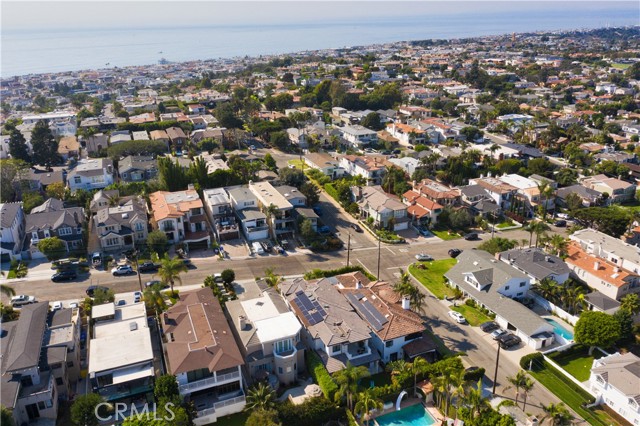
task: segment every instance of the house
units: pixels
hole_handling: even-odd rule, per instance
[[[2,389],[0,403],[10,411],[15,424],[54,424],[57,418],[59,401],[68,399],[80,374],[80,328],[79,313],[77,309],[65,309],[50,313],[48,301],[23,306],[18,320],[1,323],[0,342],[1,353],[0,364],[0,388]]]
[[[195,130],[191,133],[191,141],[195,144],[199,144],[202,140],[207,139],[213,139],[219,142],[219,144],[224,145],[226,129],[224,128],[208,128]]]
[[[160,141],[168,145],[169,145],[170,139],[166,131],[164,130],[154,130],[150,132],[150,134],[151,140],[158,141]]]
[[[295,209],[296,215],[310,221],[313,231],[317,232],[318,223],[319,217],[312,208],[305,208],[299,207]]]
[[[388,194],[379,186],[368,186],[366,187],[358,187],[358,194],[356,198],[356,202],[360,208],[361,216],[365,220],[370,217],[373,219],[373,225],[376,227],[381,227],[397,231],[407,229],[410,221],[407,215],[407,206],[392,196]]]
[[[325,175],[329,177],[333,180],[343,177],[346,172],[344,168],[340,165],[339,161],[335,159],[328,154],[324,153],[307,153],[303,158],[304,162],[311,168],[320,170]]]
[[[187,107],[190,114],[194,114],[201,115],[206,113],[206,108],[201,104],[189,104]]]
[[[534,349],[539,349],[553,344],[555,339],[553,326],[545,321],[532,311],[514,299],[525,297],[530,288],[531,280],[529,276],[508,264],[499,261],[487,252],[479,250],[465,250],[457,258],[457,264],[444,274],[451,285],[460,290],[479,305],[496,314],[495,321],[504,329],[512,330],[527,345]]]
[[[127,156],[119,161],[118,167],[120,179],[125,182],[139,182],[151,180],[157,177],[158,171],[157,160],[150,156]]]
[[[343,138],[352,148],[361,149],[367,145],[376,143],[378,139],[377,132],[364,127],[360,125],[350,125],[339,128]]]
[[[240,223],[245,237],[248,241],[255,241],[269,238],[269,227],[266,215],[258,209],[258,199],[248,187],[236,187],[234,188],[227,188],[227,192],[231,201],[231,204]]]
[[[368,185],[380,185],[385,174],[385,166],[389,164],[384,157],[370,156],[365,156],[345,155],[339,157],[339,164],[344,170],[348,174],[352,176],[360,176],[365,179]]]
[[[602,232],[589,228],[577,231],[568,237],[577,242],[584,251],[590,254],[606,260],[614,264],[623,269],[636,273],[640,272],[640,254],[635,246],[626,243],[619,239],[610,236]]]
[[[583,281],[590,287],[600,292],[611,299],[619,300],[628,294],[635,293],[640,293],[640,277],[637,272],[632,272],[600,256],[590,254],[584,250],[578,242],[572,241],[569,245],[567,250],[568,256],[565,260],[566,263],[576,276]]]
[[[33,167],[28,172],[26,179],[28,181],[29,187],[32,191],[46,191],[46,188],[53,183],[60,183],[64,185],[66,184],[66,171],[61,168],[58,168],[50,171],[42,170]]]
[[[290,143],[293,145],[295,145],[302,149],[308,148],[308,142],[306,133],[304,129],[293,128],[289,128],[286,130]]]
[[[319,356],[330,374],[343,369],[350,363],[355,366],[364,366],[373,374],[378,373],[380,356],[371,343],[372,336],[367,322],[362,319],[347,300],[336,287],[337,280],[335,276],[311,281],[307,281],[301,278],[285,281],[280,284],[280,291],[290,308],[304,327],[301,333],[301,338],[308,348]]]
[[[503,182],[516,188],[517,188],[517,193],[521,195],[520,199],[525,200],[525,204],[529,210],[529,216],[533,215],[539,206],[543,206],[548,211],[555,209],[555,202],[552,196],[550,197],[545,197],[540,191],[540,183],[531,179],[515,174],[506,174],[498,178]]]
[[[394,165],[399,168],[409,176],[412,176],[415,171],[425,167],[418,159],[411,157],[403,157],[401,158],[389,158],[388,161]]]
[[[306,196],[300,192],[297,188],[287,185],[276,186],[275,188],[279,193],[283,195],[286,200],[294,207],[305,207],[307,203],[306,202]]]
[[[451,188],[432,179],[424,179],[418,183],[412,181],[412,189],[413,193],[418,194],[442,206],[457,205],[460,203],[461,196],[458,189]]]
[[[425,137],[425,131],[421,129],[407,124],[397,123],[389,123],[386,128],[387,132],[397,139],[402,145],[407,146],[413,146],[419,144],[424,144],[426,140]]]
[[[508,210],[510,207],[519,189],[499,179],[491,176],[485,177],[481,177],[479,178],[469,179],[469,185],[478,185],[485,189],[489,195],[502,210]]]
[[[209,288],[181,292],[178,301],[162,315],[162,330],[166,339],[164,345],[165,359],[168,373],[176,376],[180,395],[187,402],[191,402],[196,410],[196,418],[192,420],[196,426],[200,426],[216,422],[218,418],[243,411],[246,403],[244,391],[242,368],[244,364],[243,358],[221,306]]]
[[[96,158],[94,159],[85,159],[79,160],[75,168],[69,171],[67,178],[67,185],[72,192],[81,189],[88,190],[101,189],[114,183],[113,168],[112,160],[107,158]]]
[[[529,276],[533,282],[539,282],[544,279],[551,279],[559,284],[564,283],[570,276],[570,269],[562,259],[554,255],[546,254],[542,249],[536,248],[528,248],[524,249],[514,249],[495,254],[498,259],[510,265]]]
[[[83,227],[85,223],[85,215],[84,208],[79,207],[65,208],[59,208],[61,201],[54,199],[49,199],[46,206],[36,212],[26,215],[25,238],[24,248],[31,252],[31,258],[41,258],[45,256],[38,250],[37,245],[40,240],[45,238],[54,237],[61,239],[64,242],[67,255],[71,251],[80,249],[84,247],[83,236]]]
[[[231,326],[243,356],[248,378],[251,382],[273,377],[278,383],[289,385],[296,382],[299,372],[305,371],[305,349],[300,335],[302,326],[293,312],[291,312],[282,297],[273,289],[268,288],[262,292],[260,296],[251,299],[230,301],[225,304]]]
[[[588,310],[603,312],[612,315],[620,308],[621,304],[616,300],[606,296],[598,291],[594,291],[590,293],[585,295],[584,298]]]
[[[567,204],[566,200],[569,194],[575,194],[580,197],[583,206],[588,207],[593,206],[598,204],[602,198],[602,194],[595,190],[591,189],[579,184],[575,184],[564,188],[559,188],[556,193],[556,203],[562,207],[567,207]]]
[[[379,354],[383,363],[391,362],[408,358],[404,351],[404,347],[411,342],[421,339],[426,329],[419,314],[411,310],[409,299],[401,297],[394,291],[390,283],[380,281],[370,282],[360,271],[335,277],[338,282],[335,286],[368,325],[372,333],[371,344]]]
[[[16,202],[12,203],[6,203],[0,204],[1,228],[1,237],[0,254],[2,263],[8,262],[13,259],[21,260],[21,250],[25,235],[25,216],[21,202]]]
[[[111,146],[114,145],[124,142],[131,141],[132,139],[130,132],[127,130],[123,130],[121,131],[113,131],[110,136],[109,143]]]
[[[255,196],[258,200],[259,206],[266,215],[272,207],[274,210],[269,219],[272,231],[274,236],[283,236],[292,235],[295,229],[295,219],[293,213],[293,205],[288,201],[286,197],[277,190],[268,182],[249,182],[249,189]]]
[[[172,192],[160,191],[150,194],[151,213],[153,218],[152,227],[166,233],[169,243],[185,242],[189,250],[197,248],[208,248],[210,244],[209,230],[202,201],[191,184],[188,190]]]
[[[407,215],[413,224],[418,225],[436,224],[438,218],[444,207],[436,202],[428,198],[417,191],[412,189],[404,193],[402,197],[402,202],[409,207],[407,207]]]
[[[60,139],[58,147],[58,153],[64,162],[72,158],[78,158],[80,150],[80,144],[75,136],[65,136]]]
[[[636,191],[636,184],[624,181],[620,179],[607,177],[606,175],[601,174],[582,179],[581,184],[588,188],[592,189],[601,193],[606,193],[609,195],[608,199],[614,203],[621,203],[634,200]]]
[[[104,252],[120,252],[136,248],[145,243],[148,235],[148,221],[146,203],[142,196],[131,196],[120,198],[116,195],[113,199],[115,204],[97,209],[95,214],[92,218],[92,229],[94,229],[99,241],[100,249]]]
[[[173,144],[174,148],[182,148],[186,144],[187,140],[187,136],[181,128],[177,127],[171,127],[166,129],[166,133],[171,143]]]
[[[630,424],[640,425],[640,357],[630,352],[624,354],[616,353],[593,361],[591,372],[588,383],[589,388],[596,398],[596,404],[605,404],[613,411]]]
[[[138,141],[146,141],[150,140],[150,139],[149,135],[146,130],[141,130],[143,131],[132,131],[132,139]]]
[[[88,154],[98,153],[104,149],[105,151],[108,147],[108,138],[105,134],[101,133],[97,133],[86,138],[86,149]]]
[[[216,236],[217,242],[226,241],[240,238],[240,228],[236,220],[231,202],[230,196],[224,188],[217,188],[213,189],[207,189],[203,191],[204,207],[210,221],[213,225],[213,229]]]
[[[479,185],[467,185],[459,187],[461,195],[462,204],[470,210],[473,214],[481,216],[486,219],[490,217],[493,221],[502,214],[502,210],[486,189]]]
[[[97,393],[110,403],[126,403],[125,417],[129,417],[133,404],[139,410],[147,403],[146,394],[153,391],[155,373],[154,354],[145,303],[141,302],[122,305],[116,305],[114,302],[93,306],[91,312],[91,338],[89,342],[89,355],[87,375],[92,392]]]

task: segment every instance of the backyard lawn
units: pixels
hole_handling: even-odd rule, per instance
[[[454,295],[454,290],[451,288],[445,285],[443,275],[456,263],[456,259],[444,259],[428,262],[418,262],[409,266],[409,272],[436,297],[443,300],[446,297],[450,297]],[[419,269],[415,266],[418,264],[424,264],[427,269]]]
[[[477,308],[463,304],[458,306],[452,307],[451,309],[462,314],[471,326],[477,326],[483,323],[491,320],[491,318],[480,311]]]
[[[460,234],[453,231],[445,230],[438,230],[432,229],[431,232],[443,240],[448,241],[458,239],[462,237]]]
[[[594,356],[590,356],[588,353],[589,348],[582,346],[574,346],[574,347],[566,351],[554,353],[550,357],[566,371],[581,382],[588,381],[590,374],[590,370],[593,364]],[[594,350],[594,354],[598,357],[602,356],[602,353],[597,350]]]
[[[248,412],[241,412],[234,414],[218,418],[217,422],[212,424],[218,426],[244,426],[248,417],[252,413]]]

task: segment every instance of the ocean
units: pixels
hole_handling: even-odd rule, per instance
[[[29,74],[154,64],[161,58],[174,62],[287,53],[310,50],[356,46],[407,40],[462,38],[476,36],[506,34],[531,31],[594,28],[617,25],[638,25],[638,8],[622,7],[598,11],[581,10],[577,4],[575,9],[566,11],[515,13],[460,13],[453,15],[430,16],[426,15],[359,20],[319,22],[301,25],[294,22],[275,25],[225,25],[185,27],[45,30],[2,30],[1,62],[0,77]]]

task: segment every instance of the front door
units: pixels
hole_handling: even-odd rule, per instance
[[[29,420],[31,420],[36,419],[40,417],[39,412],[37,405],[38,404],[30,404],[25,407]]]

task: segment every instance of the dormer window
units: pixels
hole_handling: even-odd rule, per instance
[[[596,375],[596,381],[601,384],[605,384],[605,380],[601,377],[603,376],[598,375],[597,377]]]

